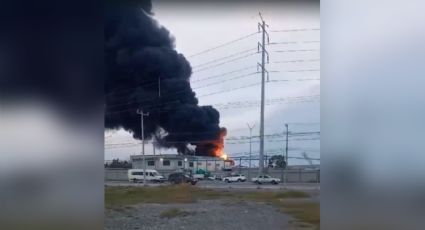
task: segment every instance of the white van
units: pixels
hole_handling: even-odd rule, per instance
[[[128,172],[128,178],[130,182],[142,182],[144,178],[143,173],[144,170],[142,169],[129,169]],[[161,175],[155,170],[151,169],[145,169],[146,177],[146,181],[157,182],[164,182],[165,178]]]

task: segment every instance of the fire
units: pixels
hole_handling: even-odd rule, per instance
[[[228,155],[224,152],[224,137],[226,136],[227,132],[228,131],[224,128],[223,127],[220,131],[220,135],[218,139],[215,144],[216,146],[216,147],[214,151],[214,155],[217,157],[222,158],[220,159],[226,160],[228,159]]]
[[[215,152],[215,156],[221,158],[225,160],[227,160],[228,156],[223,150],[224,149],[216,149]]]
[[[223,160],[227,160],[228,157],[226,153],[221,153],[223,154],[219,157],[222,158]]]

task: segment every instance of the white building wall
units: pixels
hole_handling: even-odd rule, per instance
[[[222,170],[224,166],[227,168],[232,167],[229,163],[217,158],[196,157],[196,158],[180,156],[168,156],[162,155],[164,156],[146,156],[146,169],[166,170],[166,171],[182,169],[182,168],[195,170],[200,169],[209,171],[213,172]],[[143,168],[143,162],[141,156],[135,156],[133,160],[132,159],[133,168],[139,168],[139,169]],[[153,161],[156,163],[153,165],[149,165],[148,161]],[[169,161],[171,165],[164,165],[164,161]],[[179,167],[178,162],[181,161],[181,165]],[[188,161],[183,161],[186,157]],[[191,167],[191,163],[193,163],[193,167]]]

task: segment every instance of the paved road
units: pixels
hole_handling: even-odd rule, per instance
[[[298,190],[311,191],[320,190],[320,184],[312,183],[290,183],[285,185],[283,184],[274,185],[270,184],[265,184],[259,185],[249,182],[241,182],[227,183],[220,181],[200,181],[195,185],[198,187],[216,189],[240,189],[244,190],[255,189],[278,190],[286,189],[293,190]],[[104,185],[111,186],[127,186],[142,187],[144,183],[135,183],[123,181],[106,181]],[[147,186],[161,186],[168,185],[168,183],[164,183],[160,184],[156,183],[147,183]]]

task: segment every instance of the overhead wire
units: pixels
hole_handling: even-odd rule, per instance
[[[257,32],[249,34],[240,37],[236,39],[230,41],[214,47],[210,48],[207,49],[196,53],[188,56],[189,58],[201,55],[209,52],[213,50],[221,48],[234,43],[245,39],[257,34],[260,34]]]
[[[234,53],[230,55],[224,56],[210,61],[195,65],[196,66],[192,66],[193,69],[195,69],[203,66],[206,65],[219,61],[242,54],[246,53],[250,51],[256,50],[258,48],[251,48],[253,49],[248,49],[235,53]]]
[[[217,64],[207,66],[200,69],[194,70],[193,73],[201,72],[206,70],[214,68],[220,66],[237,61],[254,55],[256,54],[260,54],[257,52],[253,52],[240,57],[235,58],[222,62],[221,62]]]
[[[240,72],[245,70],[252,69],[257,67],[256,65],[252,65],[252,66],[245,67],[240,69],[238,69],[223,73],[214,75],[210,75],[210,76],[191,81],[191,83],[194,83],[202,81],[211,79],[216,78],[223,76],[225,76],[234,73]],[[193,76],[190,78],[192,79],[195,77]]]
[[[313,31],[320,31],[320,28],[302,28],[300,29],[285,29],[273,30],[269,30],[269,32],[298,32]]]
[[[191,89],[195,90],[211,86],[215,85],[222,84],[229,81],[243,78],[255,75],[255,74],[259,74],[259,72],[252,72],[252,73],[241,75],[235,77],[223,79],[223,80],[211,83],[197,87]]]

